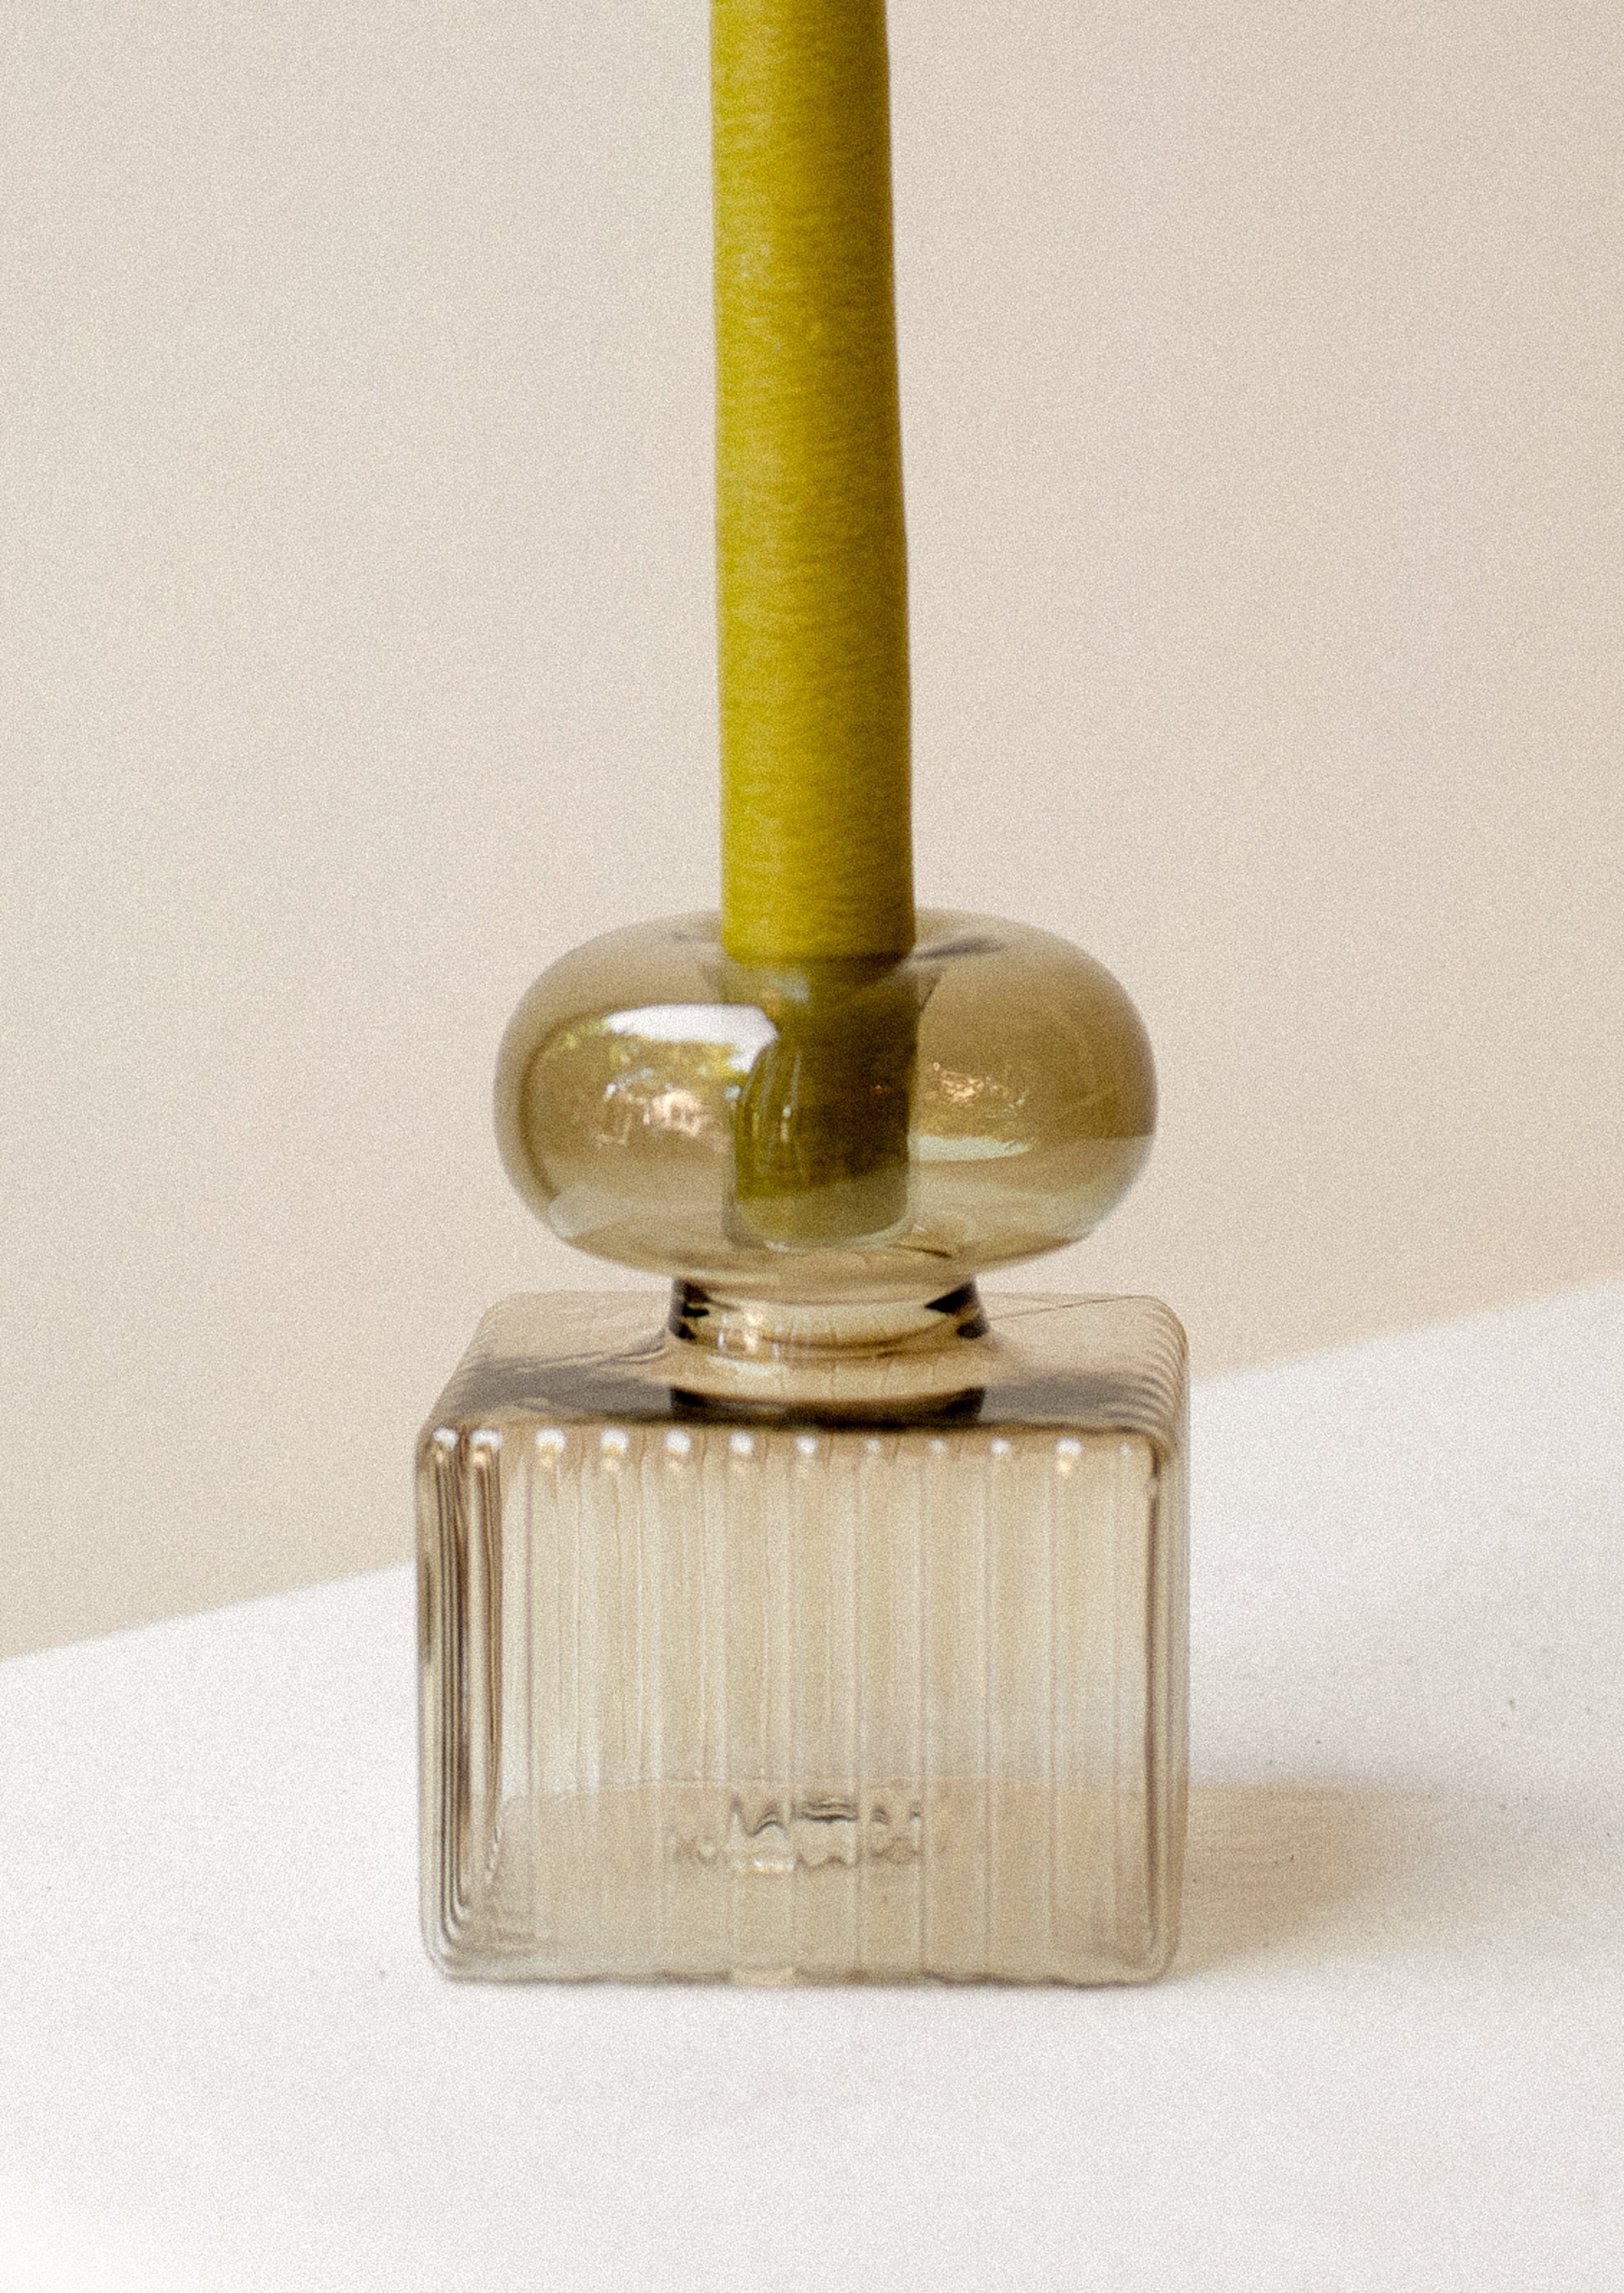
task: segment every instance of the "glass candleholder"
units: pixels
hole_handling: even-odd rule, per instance
[[[1131,1004],[1104,970],[1052,936],[985,919],[926,912],[911,956],[821,978],[741,971],[702,915],[609,935],[545,974],[514,1015],[498,1062],[497,1127],[509,1172],[556,1232],[603,1257],[669,1276],[672,1292],[513,1297],[488,1315],[419,1443],[424,1923],[431,1953],[453,1975],[615,1979],[1143,1981],[1164,1969],[1176,1945],[1186,1778],[1185,1349],[1177,1321],[1152,1300],[977,1294],[976,1276],[1087,1234],[1130,1182],[1147,1152],[1155,1102],[1148,1046]],[[857,1115],[820,1116],[820,1065],[856,1079]],[[784,1184],[775,1140],[801,1156]]]

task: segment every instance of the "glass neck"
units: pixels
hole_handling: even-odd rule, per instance
[[[690,1280],[675,1283],[667,1327],[673,1384],[715,1403],[780,1409],[808,1408],[858,1416],[884,1415],[922,1403],[933,1407],[961,1406],[982,1381],[989,1327],[974,1282],[930,1300],[821,1302],[747,1300]]]
[[[933,1300],[817,1302],[744,1298],[682,1278],[674,1286],[667,1326],[673,1337],[739,1363],[852,1362],[868,1357],[949,1350],[965,1341],[985,1337],[989,1328],[974,1281]]]

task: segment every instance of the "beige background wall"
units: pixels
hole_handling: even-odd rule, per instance
[[[707,901],[714,892],[705,17],[701,1],[13,1],[4,110],[4,1645],[18,1648],[387,1560],[407,1550],[409,1440],[483,1304],[509,1289],[615,1279],[540,1236],[506,1189],[489,1138],[488,1074],[505,1014],[545,962],[607,925]],[[1619,923],[1621,261],[1616,130],[1624,20],[1612,3],[1203,6],[893,0],[899,252],[916,635],[920,883],[933,899],[1017,913],[1080,938],[1131,984],[1159,1045],[1166,1114],[1151,1174],[1109,1231],[1029,1280],[1160,1291],[1184,1310],[1207,1371],[1620,1272],[1624,931]]]

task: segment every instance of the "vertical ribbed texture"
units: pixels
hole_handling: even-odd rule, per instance
[[[433,1835],[428,1912],[448,1964],[492,1973],[725,1975],[764,1981],[864,1975],[1102,1981],[1156,1972],[1169,1942],[1168,1812],[1182,1785],[1170,1598],[1182,1598],[1182,1524],[1165,1510],[1172,1481],[1146,1438],[1022,1427],[838,1430],[761,1426],[531,1423],[432,1435],[424,1444],[425,1816]]]

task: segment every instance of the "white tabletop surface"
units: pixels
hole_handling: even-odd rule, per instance
[[[416,1938],[411,1592],[404,1568],[15,1660],[0,1669],[0,2289],[185,2293],[448,2293],[505,2288],[942,2288],[1597,2293],[1624,2278],[1624,1291],[1617,1285],[1208,1385],[1195,1406],[1193,1806],[1184,1946],[1172,1977],[1145,1991],[453,1987],[432,1973]]]

